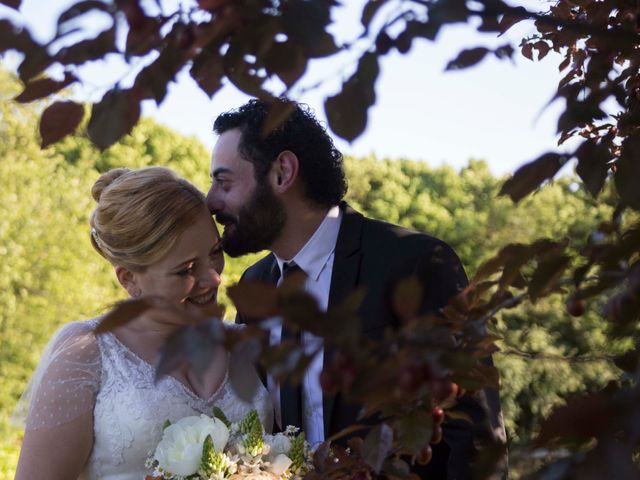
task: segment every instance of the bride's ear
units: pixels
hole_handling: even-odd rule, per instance
[[[132,298],[136,298],[141,295],[141,291],[136,281],[135,275],[130,271],[125,268],[120,266],[116,266],[115,271],[117,278],[119,282],[127,291]]]

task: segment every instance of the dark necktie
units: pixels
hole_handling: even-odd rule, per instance
[[[303,428],[302,421],[303,404],[302,399],[302,385],[293,385],[287,380],[280,386],[280,398],[282,427],[284,430],[289,424],[299,428]],[[286,323],[283,324],[281,342],[290,341],[294,342],[298,345],[301,345],[301,332],[288,327]],[[295,264],[283,263],[283,281],[288,276],[297,272],[303,272],[301,268]]]

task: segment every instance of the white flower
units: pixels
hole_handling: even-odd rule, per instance
[[[264,438],[265,443],[269,446],[269,451],[268,456],[270,460],[274,458],[280,454],[288,454],[291,448],[291,441],[289,436],[279,433],[275,435],[265,435]]]
[[[161,468],[175,475],[186,476],[196,473],[199,467],[202,455],[203,445],[208,434],[212,437],[214,447],[217,452],[222,452],[229,438],[229,430],[221,420],[203,415],[185,417],[165,429],[161,440],[156,449],[154,456]]]
[[[269,469],[270,472],[278,476],[282,476],[291,465],[293,462],[287,455],[283,454],[278,454],[271,462]]]

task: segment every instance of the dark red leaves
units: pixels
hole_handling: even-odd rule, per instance
[[[138,96],[131,90],[119,90],[115,89],[106,93],[100,102],[94,105],[88,127],[88,134],[93,143],[101,149],[104,150],[112,145],[125,135],[130,133],[140,117],[140,108]]]
[[[467,49],[460,52],[456,58],[448,63],[446,70],[457,70],[467,68],[475,65],[481,61],[489,52],[488,48],[480,47],[476,47],[478,48]]]
[[[563,165],[565,161],[565,157],[557,153],[545,153],[537,159],[519,168],[510,179],[505,182],[501,189],[500,194],[508,196],[516,203],[538,188],[545,180],[553,178]]]
[[[74,133],[84,116],[84,109],[83,105],[70,101],[59,101],[46,108],[41,117],[39,127],[41,138],[41,147],[44,148],[60,140],[69,134]]]
[[[66,72],[63,80],[59,81],[48,78],[41,78],[27,83],[23,92],[14,99],[21,103],[26,103],[46,97],[59,91],[77,80],[77,78],[72,73]]]
[[[372,53],[365,53],[360,59],[357,70],[352,77],[345,82],[341,92],[325,100],[325,111],[332,130],[338,135],[346,140],[351,141],[358,137],[365,129],[367,122],[367,109],[375,103],[375,82],[379,73],[378,56]]]

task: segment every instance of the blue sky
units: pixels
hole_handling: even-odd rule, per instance
[[[557,66],[562,59],[552,52],[541,62],[532,62],[516,54],[515,62],[488,58],[478,66],[463,71],[445,72],[444,67],[461,49],[480,45],[500,46],[507,40],[477,35],[468,25],[445,28],[435,43],[416,40],[407,56],[394,51],[381,60],[381,74],[376,85],[377,101],[370,111],[368,128],[363,135],[351,144],[336,140],[343,153],[359,155],[375,154],[379,157],[422,159],[433,165],[449,164],[457,168],[466,164],[471,157],[487,160],[493,172],[499,174],[511,172],[521,164],[557,147],[556,122],[562,105],[557,103],[545,108],[553,96],[560,76]],[[184,72],[170,88],[168,96],[159,108],[151,101],[142,105],[144,113],[184,134],[194,135],[210,148],[216,142],[210,126],[217,114],[239,105],[249,98],[228,84],[210,100]],[[293,98],[309,104],[324,120],[324,98],[335,93],[354,68],[353,58],[357,52],[348,52],[335,58],[313,62],[301,82],[300,88],[323,81],[322,86]],[[40,40],[50,39],[54,31],[58,14],[73,1],[67,0],[24,0],[22,10],[27,23]],[[80,99],[98,100],[113,79],[122,77],[128,66],[111,62],[83,67],[82,74],[88,85],[73,94]],[[332,31],[340,41],[348,41],[360,34],[359,14],[363,0],[348,0],[346,6],[333,10],[335,24]],[[533,33],[533,25],[522,22],[508,36],[517,45],[522,37]],[[544,3],[529,1],[527,6],[542,10]],[[0,17],[10,15],[7,9],[0,7]]]

